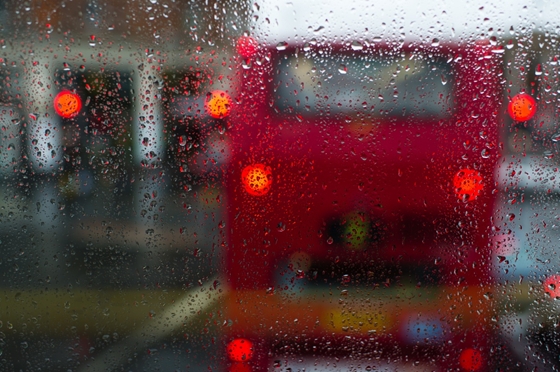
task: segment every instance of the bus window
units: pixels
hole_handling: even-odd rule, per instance
[[[452,89],[454,84],[451,65],[445,60],[433,57],[429,58],[421,55],[390,56],[373,59],[369,54],[358,55],[350,54],[326,55],[309,52],[297,57],[284,55],[279,58],[274,82],[275,88],[274,99],[275,103],[282,113],[294,112],[309,116],[341,113],[346,114],[361,112],[376,117],[385,115],[392,116],[423,117],[427,116],[444,118],[452,115],[453,103]]]

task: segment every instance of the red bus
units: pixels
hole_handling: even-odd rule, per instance
[[[491,216],[496,193],[492,176],[499,156],[498,123],[501,112],[501,60],[484,42],[467,45],[410,43],[405,45],[352,43],[336,45],[318,42],[264,46],[251,39],[240,40],[240,90],[230,117],[231,160],[226,177],[228,209],[225,272],[231,290],[225,308],[225,361],[227,371],[304,370],[491,370],[492,310]]]

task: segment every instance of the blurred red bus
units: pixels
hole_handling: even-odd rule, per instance
[[[490,243],[491,219],[495,196],[493,174],[498,157],[498,120],[501,110],[500,59],[487,45],[415,44],[400,46],[379,43],[336,45],[317,43],[264,47],[244,38],[239,49],[241,88],[230,118],[231,162],[227,174],[228,220],[225,272],[232,291],[225,309],[227,370],[236,371],[262,371],[276,366],[280,370],[311,370],[368,370],[381,368],[401,370],[491,370],[490,345],[492,338],[492,277]]]

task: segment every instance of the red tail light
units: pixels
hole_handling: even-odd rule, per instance
[[[242,172],[242,182],[247,192],[252,195],[257,196],[262,196],[268,193],[270,189],[272,182],[272,173],[270,167],[266,166],[262,164],[256,164],[245,167]]]
[[[246,362],[252,359],[253,355],[253,343],[246,339],[242,338],[238,338],[233,340],[228,344],[227,348],[227,352],[229,357],[231,361],[238,362]]]
[[[545,292],[553,299],[555,299],[560,298],[560,275],[551,275],[545,280],[543,284]]]
[[[225,92],[220,90],[216,90],[209,94],[207,99],[205,103],[205,107],[208,114],[214,118],[225,118],[230,114],[231,110],[232,102],[230,96]]]
[[[464,370],[471,371],[478,371],[482,366],[483,362],[483,358],[481,352],[475,349],[469,348],[462,351],[460,355],[459,361],[461,366]]]
[[[69,118],[73,117],[77,115],[81,109],[82,105],[81,99],[78,95],[66,90],[61,92],[54,98],[54,108],[58,115],[64,118]]]
[[[536,102],[534,98],[529,95],[524,93],[516,94],[509,103],[508,108],[508,113],[514,120],[519,121],[526,121],[531,119],[535,115],[536,111]]]
[[[476,199],[483,189],[484,185],[483,186],[482,178],[479,172],[473,170],[467,169],[461,169],[455,176],[453,182],[457,195],[462,199],[467,201],[471,201]]]

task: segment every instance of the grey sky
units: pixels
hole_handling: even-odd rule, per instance
[[[321,41],[371,40],[378,37],[384,40],[431,41],[436,38],[442,41],[454,39],[464,41],[492,36],[508,38],[516,34],[521,35],[530,33],[534,30],[560,33],[560,1],[516,0],[487,1],[481,0],[462,1],[424,0],[420,1],[398,0],[359,0],[355,1],[331,0],[282,0],[257,2],[252,8],[253,22],[252,32],[261,42],[274,43],[281,42],[296,43],[314,38]]]

